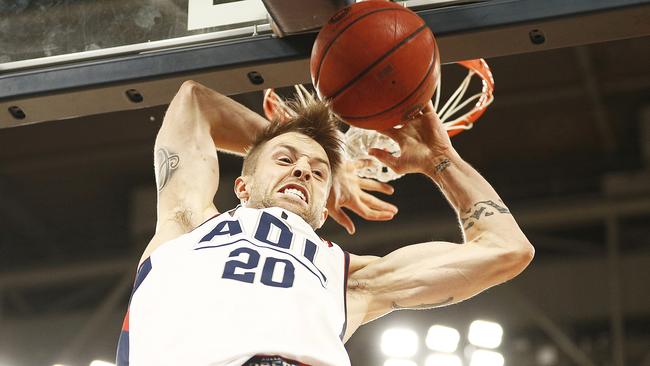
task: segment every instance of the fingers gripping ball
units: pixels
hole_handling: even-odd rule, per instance
[[[368,129],[383,130],[402,123],[417,114],[433,96],[440,71],[440,61],[435,39],[424,21],[413,12],[400,5],[385,1],[367,1],[354,4],[337,12],[321,30],[313,47],[310,65],[312,80],[320,98],[329,100],[334,112],[351,125]]]

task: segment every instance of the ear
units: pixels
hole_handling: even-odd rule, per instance
[[[234,185],[234,192],[240,201],[247,201],[250,197],[250,195],[247,189],[247,185],[249,178],[248,176],[240,176],[235,180]]]

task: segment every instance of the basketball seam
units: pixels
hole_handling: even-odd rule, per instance
[[[435,52],[433,58],[432,56],[432,61],[429,66],[428,70],[424,77],[413,90],[410,94],[392,106],[382,111],[378,112],[374,114],[363,116],[353,116],[339,115],[343,119],[362,119],[371,118],[382,114],[394,109],[400,105],[416,93],[427,79],[433,70],[436,63],[435,60]]]
[[[340,94],[356,82],[363,77],[377,65],[391,55],[400,48],[400,47],[408,42],[418,35],[418,34],[428,27],[426,24],[420,27],[415,31],[406,37],[376,60],[350,80],[338,90],[330,96],[325,96],[325,99],[330,99],[332,100],[339,96]]]
[[[366,17],[379,12],[388,11],[394,11],[411,12],[403,8],[387,8],[385,9],[377,9],[367,13],[354,20],[339,31],[336,35],[326,47],[323,51],[322,55],[315,74],[314,80],[315,86],[317,86],[319,79],[321,69],[324,61],[330,48],[343,33],[350,27]]]

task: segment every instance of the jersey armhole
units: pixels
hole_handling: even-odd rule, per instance
[[[344,268],[343,291],[343,296],[344,304],[343,308],[344,314],[344,320],[341,333],[340,332],[340,337],[341,341],[343,341],[347,328],[347,288],[349,273],[350,259],[350,255],[348,251],[343,251],[344,257]]]

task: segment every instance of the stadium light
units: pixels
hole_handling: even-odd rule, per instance
[[[456,351],[460,338],[460,333],[456,329],[440,325],[433,325],[428,331],[425,342],[428,348],[434,351],[451,353]]]
[[[449,354],[435,353],[428,356],[425,361],[425,366],[462,366],[462,361],[460,357],[453,354]]]
[[[90,364],[89,366],[115,366],[115,364],[113,363],[108,362],[100,360],[93,360]]]
[[[477,320],[471,323],[469,330],[468,338],[471,344],[479,347],[492,349],[496,348],[501,344],[503,333],[503,329],[500,324],[493,322]]]
[[[384,366],[417,366],[417,363],[413,361],[404,359],[389,359],[384,362]]]
[[[381,339],[381,348],[384,354],[390,357],[401,358],[407,358],[415,355],[418,349],[418,344],[419,340],[416,332],[410,329],[402,328],[392,328],[383,332]]]
[[[558,363],[558,357],[559,357],[557,348],[551,345],[543,345],[536,353],[536,357],[537,363],[541,366],[552,366]]]
[[[473,352],[471,357],[470,366],[503,366],[505,362],[503,355],[498,352],[485,350],[477,350]]]

